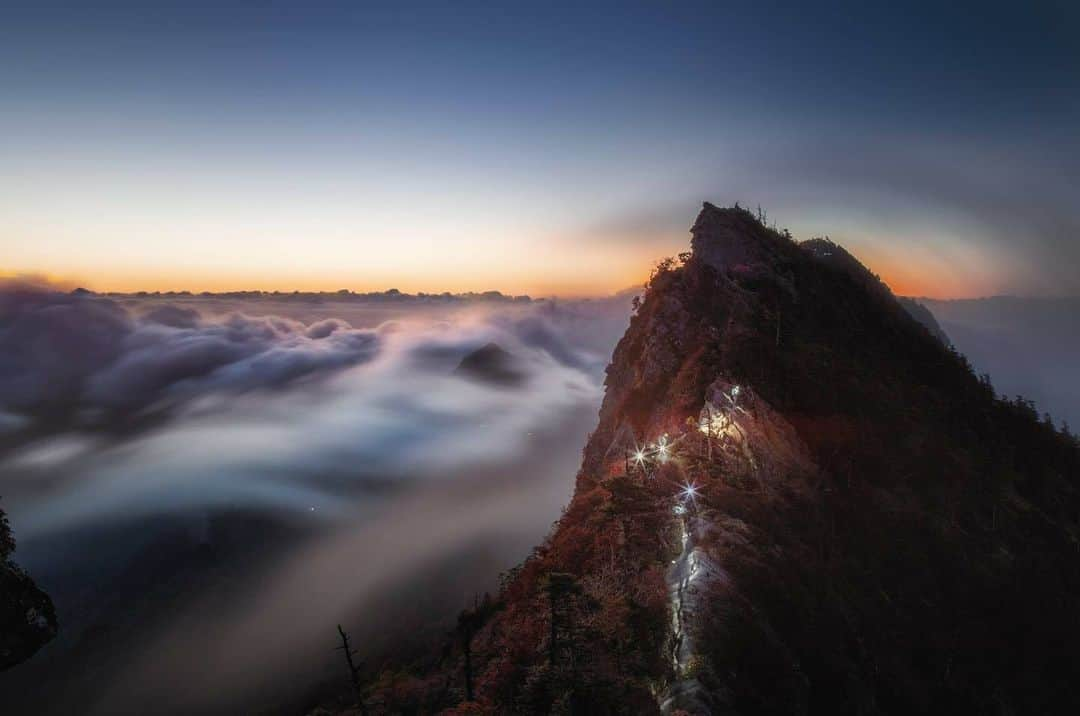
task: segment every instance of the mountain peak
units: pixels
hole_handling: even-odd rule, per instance
[[[782,238],[774,231],[768,228],[750,211],[737,205],[733,207],[718,207],[706,200],[691,229],[691,246],[694,257],[716,269],[723,269],[738,265],[767,261],[780,250]]]
[[[1074,605],[1080,572],[1077,559],[1080,457],[1074,439],[1041,421],[1029,403],[1002,399],[955,354],[915,321],[874,274],[827,239],[798,244],[748,210],[705,203],[693,226],[691,260],[666,263],[655,272],[606,371],[605,394],[596,429],[589,436],[572,498],[550,536],[505,581],[494,605],[476,609],[480,627],[469,626],[449,670],[425,680],[444,695],[455,678],[474,713],[926,713],[942,706],[954,712],[1080,713],[1080,695],[1059,685],[1076,683],[1080,669],[1068,649],[1080,639]],[[1035,656],[1016,659],[1018,633]],[[501,356],[501,349],[486,346],[480,357]]]

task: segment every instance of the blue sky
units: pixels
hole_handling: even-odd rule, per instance
[[[539,293],[602,293],[640,281],[657,258],[681,250],[699,201],[758,203],[799,237],[826,233],[848,246],[902,292],[947,295],[1079,293],[1080,62],[1078,13],[1065,3],[1003,4],[741,3],[484,4],[238,3],[43,3],[7,7],[0,27],[0,253],[6,273],[34,272],[107,289],[227,288],[486,289]]]

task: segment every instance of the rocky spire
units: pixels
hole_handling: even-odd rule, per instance
[[[749,211],[738,206],[721,208],[705,201],[691,229],[692,238],[691,243],[693,257],[719,270],[742,264],[750,264],[769,260],[779,252],[789,248],[775,232],[767,228]]]

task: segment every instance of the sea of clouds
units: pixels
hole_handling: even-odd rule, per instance
[[[563,303],[370,306],[353,302],[108,297],[70,293],[23,281],[0,286],[0,494],[20,544],[15,557],[54,596],[61,617],[61,638],[30,664],[0,678],[0,695],[60,713],[78,698],[109,714],[158,708],[166,692],[176,711],[230,709],[285,697],[273,685],[316,678],[332,651],[333,626],[343,621],[381,649],[397,639],[390,613],[409,631],[425,620],[391,603],[379,617],[366,611],[388,595],[423,591],[435,622],[465,605],[469,593],[493,586],[496,574],[524,557],[569,499],[580,451],[601,399],[603,368],[629,316],[629,299]],[[525,380],[509,385],[456,371],[463,357],[491,342],[508,352]],[[28,675],[35,668],[73,674],[44,693]],[[114,629],[109,639],[93,639],[97,629]],[[82,675],[93,660],[94,678]]]

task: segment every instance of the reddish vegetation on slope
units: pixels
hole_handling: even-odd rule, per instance
[[[1080,705],[1073,686],[1080,674],[1069,645],[1080,640],[1078,532],[1080,455],[1075,439],[1038,420],[1030,403],[1002,399],[901,307],[886,287],[853,260],[834,261],[817,243],[801,246],[744,211],[705,205],[693,228],[693,252],[659,266],[611,362],[598,426],[587,444],[573,499],[547,541],[506,578],[498,598],[482,606],[468,640],[476,700],[464,705],[462,638],[406,696],[381,686],[372,700],[388,711],[468,713],[655,713],[672,693],[668,708],[734,713],[1073,713]],[[688,665],[672,665],[670,603],[664,572],[677,554],[679,486],[689,480],[701,486],[693,508],[694,545],[705,565],[688,627],[696,652]],[[725,438],[698,430],[700,412],[736,385],[743,386],[737,430]],[[673,460],[626,474],[626,449],[665,433],[680,440]],[[693,694],[681,701],[679,683],[694,682]]]

